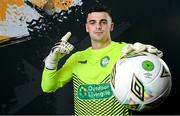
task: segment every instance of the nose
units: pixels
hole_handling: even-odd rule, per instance
[[[102,27],[100,23],[97,23],[96,25],[96,29],[102,29]]]

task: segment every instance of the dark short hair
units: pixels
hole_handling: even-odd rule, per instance
[[[88,14],[89,14],[93,12],[104,12],[108,13],[112,20],[112,15],[111,10],[106,7],[107,6],[101,5],[95,5],[91,7],[90,7],[86,13],[86,20],[88,16]]]

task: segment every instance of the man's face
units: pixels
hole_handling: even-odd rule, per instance
[[[110,39],[110,31],[114,30],[113,29],[114,23],[113,25],[112,20],[108,13],[104,12],[93,12],[89,14],[88,14],[86,26],[86,31],[89,32],[90,38],[94,41],[102,41],[108,39]]]

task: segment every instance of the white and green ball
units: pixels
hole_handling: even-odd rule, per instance
[[[115,96],[119,101],[130,109],[133,110],[138,111],[149,110],[154,108],[158,106],[166,99],[170,92],[172,84],[171,75],[170,71],[166,63],[160,58],[155,55],[147,53],[142,53],[140,54],[134,54],[118,60],[115,65],[112,72],[111,77],[111,87],[113,92]]]

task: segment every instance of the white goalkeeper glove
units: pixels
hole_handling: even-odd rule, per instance
[[[137,42],[133,44],[129,44],[122,49],[122,51],[124,55],[128,55],[130,53],[137,53],[146,52],[157,55],[157,56],[162,57],[163,56],[163,52],[159,50],[155,47],[151,45],[144,44]]]
[[[67,54],[68,54],[73,50],[74,46],[68,42],[67,41],[70,37],[71,36],[71,32],[69,32],[64,36],[63,36],[60,42],[56,43],[54,47],[52,49],[49,55],[46,57],[45,62],[45,67],[48,69],[52,70],[57,68],[58,63],[61,58]]]

